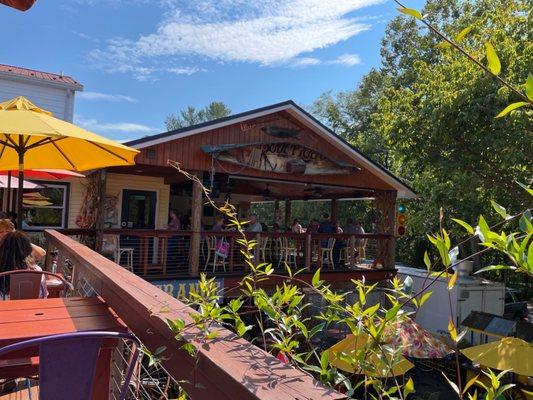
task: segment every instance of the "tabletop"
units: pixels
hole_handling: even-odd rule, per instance
[[[101,298],[96,297],[88,298],[58,298],[0,301],[0,347],[24,340],[56,334],[101,330],[106,331],[127,332],[126,326]]]

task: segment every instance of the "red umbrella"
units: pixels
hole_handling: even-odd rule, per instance
[[[76,172],[60,169],[31,169],[29,170],[24,170],[24,177],[27,179],[35,179],[54,180],[58,180],[67,178],[80,177],[85,177],[85,176]],[[18,170],[13,170],[11,171],[0,171],[0,175],[9,175],[10,172],[12,176],[18,176]]]
[[[30,169],[28,170],[24,170],[24,177],[32,179],[57,180],[76,177],[86,177],[79,173],[71,171],[60,169]],[[18,170],[9,170],[5,171],[0,171],[0,175],[8,175],[7,181],[8,199],[8,205],[7,210],[11,209],[11,191],[12,187],[11,183],[15,176],[18,176]],[[16,183],[14,187],[17,187]]]

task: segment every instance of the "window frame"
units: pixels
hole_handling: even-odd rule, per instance
[[[27,209],[36,209],[40,208],[47,209],[63,209],[62,216],[62,222],[61,226],[41,226],[35,227],[31,226],[25,229],[27,231],[31,231],[35,232],[42,231],[48,229],[66,229],[68,226],[69,205],[70,193],[70,182],[52,181],[30,180],[33,182],[41,185],[45,188],[63,188],[63,206],[23,206],[22,212]]]

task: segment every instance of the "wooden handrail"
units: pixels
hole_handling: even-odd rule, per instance
[[[45,235],[49,245],[57,248],[58,252],[71,261],[75,269],[75,274],[80,274],[110,306],[151,352],[163,346],[167,348],[162,354],[164,368],[178,381],[188,381],[182,385],[192,399],[277,399],[281,400],[312,399],[343,399],[345,396],[321,384],[305,373],[279,362],[276,358],[226,329],[219,327],[214,328],[218,335],[215,340],[205,341],[203,333],[192,324],[191,313],[196,313],[192,309],[149,283],[85,246],[54,230],[46,230]],[[197,352],[196,356],[192,357],[180,348],[181,344],[175,340],[174,335],[167,325],[166,319],[184,319],[187,326],[183,333],[184,340],[194,346]]]

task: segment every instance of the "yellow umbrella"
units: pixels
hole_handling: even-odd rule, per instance
[[[460,350],[464,355],[474,362],[486,367],[498,370],[511,370],[515,373],[520,375],[533,376],[533,345],[521,339],[511,337],[507,337],[497,341]]]
[[[396,376],[404,374],[414,366],[412,363],[402,356],[399,362],[391,368],[387,363],[383,362],[381,358],[375,353],[370,354],[366,361],[374,366],[375,370],[371,371],[355,368],[357,367],[340,357],[343,353],[349,356],[354,356],[355,352],[365,348],[371,337],[364,333],[356,336],[351,334],[328,349],[330,364],[341,370],[351,373],[359,373],[380,378]],[[389,353],[385,357],[390,361],[392,357]]]
[[[75,125],[53,117],[51,113],[38,107],[25,98],[20,96],[0,104],[0,170],[6,170],[19,169],[19,196],[18,200],[19,214],[19,225],[22,217],[22,189],[21,185],[24,174],[23,169],[40,169],[51,168],[78,171],[122,165],[134,165],[134,159],[138,151],[90,132]]]

